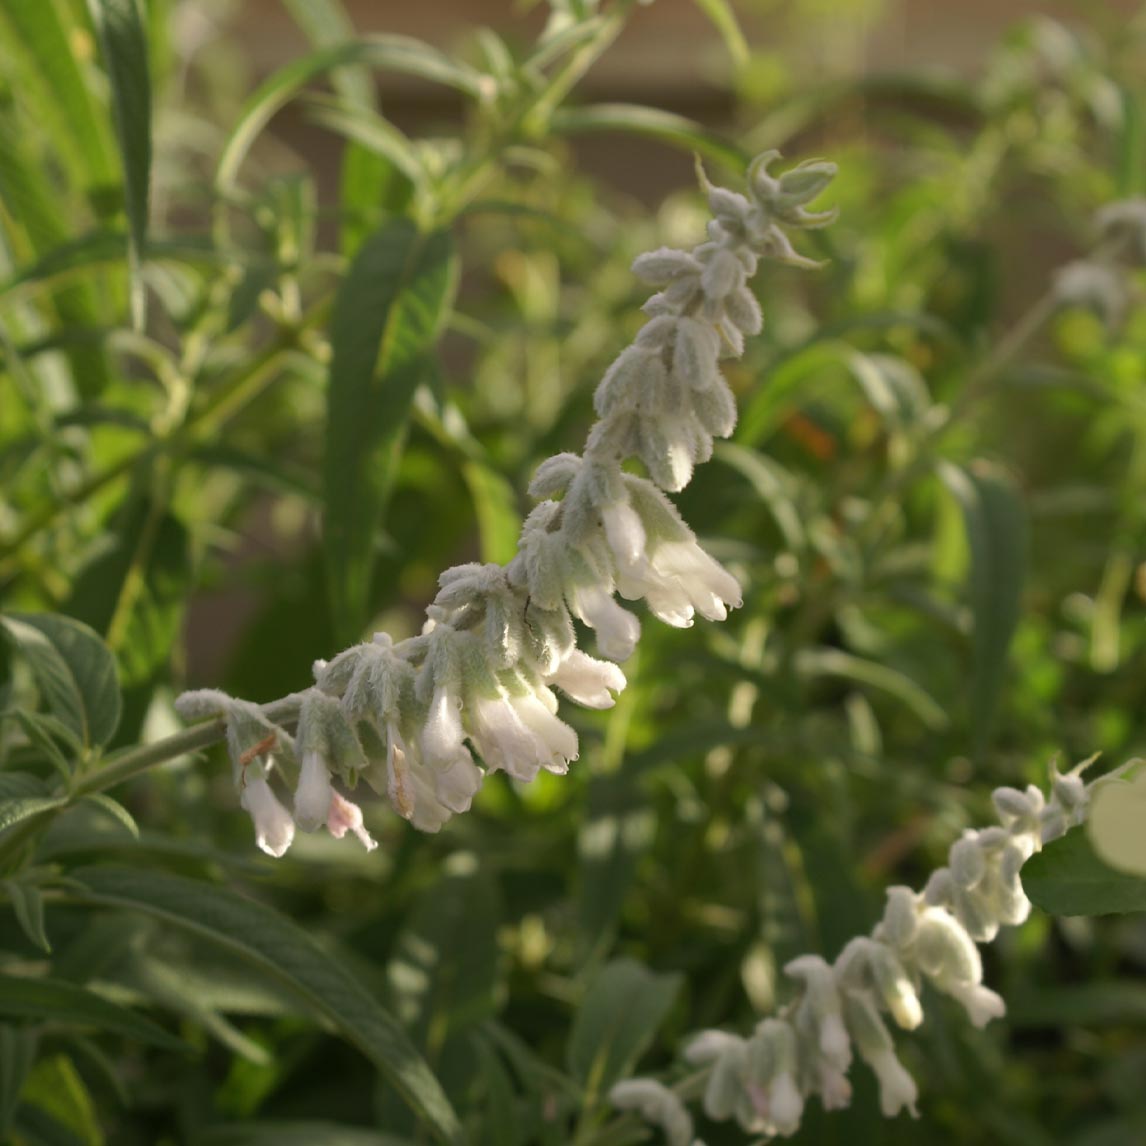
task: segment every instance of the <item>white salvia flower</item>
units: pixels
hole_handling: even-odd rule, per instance
[[[845,1109],[851,1104],[852,1087],[845,1073],[832,1067],[829,1063],[822,1061],[819,1065],[819,1091],[822,1104],[825,1110],[830,1111]]]
[[[967,1010],[969,1019],[975,1028],[983,1028],[990,1020],[1004,1017],[1006,1010],[1005,1002],[1000,995],[979,983],[966,983],[954,982],[944,987],[945,991],[962,1004]]]
[[[575,616],[595,631],[600,652],[609,660],[618,661],[626,660],[632,653],[640,634],[640,625],[638,619],[615,602],[610,594],[599,585],[574,587],[570,595],[570,607]]]
[[[462,813],[469,810],[474,796],[481,785],[483,778],[463,740],[464,735],[461,718],[461,701],[453,690],[439,683],[434,693],[426,722],[421,733],[422,759],[432,775],[435,792],[439,801],[453,812]]]
[[[546,679],[547,683],[553,683],[575,702],[589,708],[602,709],[612,707],[615,702],[613,694],[622,691],[626,684],[626,678],[620,667],[609,661],[597,660],[575,648]]]
[[[318,751],[308,751],[303,754],[300,768],[299,779],[294,796],[294,820],[303,831],[313,831],[326,824],[334,793],[331,783],[329,770],[325,759]]]
[[[693,541],[668,541],[657,545],[647,557],[630,567],[620,568],[617,579],[618,589],[623,597],[633,600],[644,598],[652,612],[661,620],[677,627],[690,627],[695,612],[712,621],[726,620],[728,607],[738,607],[742,602],[740,586],[736,579]]]
[[[639,515],[628,502],[610,502],[600,508],[608,542],[618,562],[623,565],[632,565],[641,559],[645,552],[646,534]]]
[[[377,847],[376,842],[365,829],[362,813],[360,807],[333,791],[327,821],[328,832],[336,839],[342,839],[348,831],[352,832],[369,852]]]
[[[622,1110],[635,1110],[647,1121],[663,1129],[668,1146],[693,1146],[693,1123],[682,1101],[672,1090],[653,1080],[637,1078],[620,1082],[614,1085],[609,1094],[609,1099],[613,1106]]]
[[[240,806],[250,814],[255,828],[257,845],[263,851],[276,858],[280,858],[288,849],[293,841],[295,826],[292,816],[280,803],[264,777],[248,777],[241,790]]]
[[[689,1064],[700,1065],[708,1064],[730,1049],[744,1047],[745,1040],[740,1037],[721,1030],[712,1029],[699,1032],[690,1039],[683,1052],[684,1057]]]
[[[777,1134],[787,1137],[794,1133],[799,1127],[803,1112],[804,1103],[792,1074],[786,1070],[776,1075],[768,1090],[768,1119]]]
[[[887,1049],[863,1056],[876,1075],[879,1084],[881,1111],[885,1117],[895,1117],[905,1109],[914,1117],[918,1117],[916,1106],[918,1099],[918,1088],[915,1081],[891,1049]]]

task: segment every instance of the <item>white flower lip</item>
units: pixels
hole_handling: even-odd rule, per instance
[[[240,806],[250,814],[255,828],[257,845],[263,851],[276,858],[281,858],[289,848],[294,838],[295,824],[291,814],[281,805],[265,778],[250,778],[243,787],[240,796]]]

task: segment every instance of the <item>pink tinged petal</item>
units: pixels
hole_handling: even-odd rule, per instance
[[[628,502],[613,502],[602,507],[601,512],[608,543],[620,565],[633,565],[644,555],[646,539],[645,531],[639,515]]]
[[[240,806],[249,813],[254,824],[257,846],[268,854],[277,858],[286,852],[293,840],[295,825],[291,815],[278,800],[265,779],[253,779],[246,783],[240,795]]]
[[[307,752],[303,756],[300,768],[299,780],[294,796],[294,817],[298,827],[307,832],[316,830],[326,822],[333,794],[329,771],[324,757],[319,752]]]
[[[852,1092],[851,1085],[845,1074],[832,1068],[830,1065],[822,1064],[820,1068],[820,1093],[822,1105],[826,1111],[833,1111],[847,1108],[850,1104]]]
[[[601,709],[612,707],[615,702],[612,692],[619,693],[626,686],[626,679],[621,669],[611,662],[594,659],[576,648],[564,659],[550,678],[570,699],[586,707]]]
[[[411,819],[414,813],[415,807],[406,760],[405,745],[395,724],[389,724],[387,731],[387,795],[394,809],[405,819]]]
[[[330,834],[337,839],[342,839],[348,830],[356,836],[368,852],[375,849],[378,845],[365,829],[362,812],[358,806],[335,792],[331,801],[327,824]]]

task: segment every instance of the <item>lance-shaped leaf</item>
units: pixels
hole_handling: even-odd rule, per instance
[[[378,525],[393,483],[412,400],[453,295],[457,264],[450,235],[440,231],[423,236],[409,220],[398,219],[383,227],[363,244],[338,292],[331,327],[332,358],[329,377],[324,478],[326,560],[336,636],[345,641],[356,637],[367,618]]]
[[[944,462],[939,469],[940,477],[955,498],[962,513],[969,550],[968,598],[973,619],[970,712],[976,749],[981,754],[989,745],[1003,684],[1009,647],[1019,618],[1021,595],[1026,572],[1028,527],[1027,514],[1015,484],[1001,468],[978,461],[966,469]]]
[[[72,877],[87,890],[76,893],[81,900],[140,911],[212,942],[246,960],[287,987],[331,1023],[372,1061],[441,1141],[462,1143],[459,1122],[441,1087],[400,1026],[336,955],[320,946],[305,930],[269,907],[219,887],[167,873],[108,866],[78,869]]]
[[[89,0],[89,7],[98,36],[111,91],[115,125],[124,167],[125,202],[129,228],[129,257],[132,273],[131,297],[133,321],[137,329],[143,327],[145,296],[141,272],[147,235],[152,147],[151,134],[151,86],[148,56],[148,43],[141,10],[137,0]]]

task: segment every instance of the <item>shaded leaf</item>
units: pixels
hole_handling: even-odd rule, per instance
[[[124,167],[125,200],[129,229],[129,259],[132,271],[132,314],[136,329],[142,328],[145,320],[145,291],[141,273],[147,240],[152,143],[151,136],[151,86],[148,58],[148,41],[138,0],[89,0],[89,7],[99,38],[111,92],[116,130]]]
[[[391,489],[412,399],[453,294],[457,268],[451,238],[445,231],[424,236],[406,219],[390,222],[363,244],[338,292],[331,324],[332,358],[329,379],[324,469],[325,551],[336,636],[343,640],[354,639],[367,619],[377,531]]]
[[[82,897],[91,902],[136,909],[208,939],[241,956],[293,989],[368,1057],[442,1141],[461,1142],[460,1126],[447,1097],[397,1022],[334,955],[320,947],[307,932],[271,908],[218,887],[166,873],[109,867],[79,869],[72,876],[88,890]]]
[[[1026,862],[1021,871],[1022,884],[1029,898],[1047,913],[1063,916],[1120,914],[1146,911],[1146,879],[1116,871],[1102,862],[1095,853],[1085,830],[1075,829],[1047,845]]]
[[[682,982],[680,975],[655,973],[634,960],[623,957],[604,966],[591,983],[575,1018],[567,1049],[569,1069],[587,1090],[587,1102],[590,1106],[619,1079],[627,1075],[650,1043],[674,1003]]]
[[[87,746],[102,746],[110,740],[118,724],[121,711],[121,700],[114,659],[98,635],[87,626],[67,616],[44,613],[11,613],[0,617],[0,626],[28,661],[45,703],[56,717]]]

